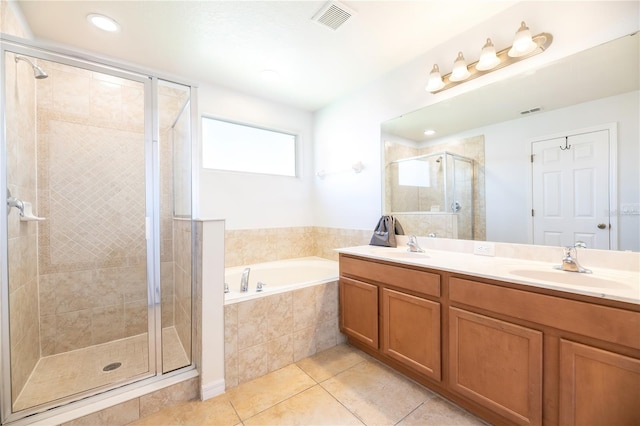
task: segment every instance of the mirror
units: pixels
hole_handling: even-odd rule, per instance
[[[640,251],[640,215],[629,214],[640,201],[640,180],[638,175],[640,95],[638,32],[576,54],[508,79],[491,84],[382,123],[383,164],[383,212],[397,217],[408,234],[427,235],[435,231],[436,236],[528,244],[532,242],[532,197],[531,158],[533,141],[574,134],[599,126],[612,128],[612,138],[617,139],[617,153],[611,163],[617,175],[617,205],[612,213],[617,224],[617,249]],[[450,167],[438,182],[433,162],[444,153],[465,157],[473,161],[473,176],[465,190],[472,195],[472,204],[466,203],[473,222],[473,235],[462,233],[465,220],[458,217],[464,206],[457,213],[455,195],[441,195],[439,200],[429,199],[423,192],[434,192],[433,186],[450,182],[447,191],[451,191],[455,177]],[[411,173],[423,176],[422,184],[412,183],[406,179]],[[425,129],[436,130],[435,136],[425,136]],[[430,164],[422,169],[416,166],[418,162]],[[399,182],[401,172],[404,184]]]

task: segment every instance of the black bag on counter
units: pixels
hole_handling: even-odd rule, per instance
[[[392,216],[385,215],[380,218],[372,236],[370,243],[372,245],[390,247],[397,247],[395,235],[404,235],[403,229],[399,222]]]

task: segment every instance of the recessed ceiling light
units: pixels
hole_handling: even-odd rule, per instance
[[[437,132],[435,130],[431,129],[427,129],[424,131],[424,135],[429,136],[433,135]]]
[[[118,32],[120,29],[120,25],[114,20],[104,15],[98,14],[87,14],[87,19],[91,24],[100,29],[105,31],[112,32]]]
[[[266,81],[276,81],[280,78],[280,74],[277,71],[269,69],[264,69],[261,73],[261,78]]]

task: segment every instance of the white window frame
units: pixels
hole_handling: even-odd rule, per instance
[[[221,172],[247,174],[262,175],[289,178],[300,178],[299,143],[300,136],[296,133],[257,125],[251,123],[241,122],[213,116],[201,115],[202,137],[202,155],[201,164],[203,169]],[[293,137],[294,141],[293,152],[294,170],[294,174],[276,173],[261,171],[242,170],[234,168],[219,168],[206,166],[206,156],[205,152],[207,143],[213,142],[205,140],[205,120],[211,120],[264,131],[271,132]]]

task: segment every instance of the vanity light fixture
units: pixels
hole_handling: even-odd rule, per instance
[[[91,24],[100,29],[104,31],[111,32],[116,32],[120,31],[120,25],[113,19],[104,15],[100,14],[93,13],[88,15],[87,14],[87,19]]]
[[[458,82],[466,80],[470,75],[467,65],[462,52],[459,52],[453,66],[452,72],[450,76],[450,81]]]
[[[436,92],[444,88],[445,84],[444,83],[437,64],[434,65],[430,73],[428,82],[425,90],[432,92]]]
[[[523,20],[520,27],[517,32],[512,46],[508,53],[508,56],[513,57],[519,57],[524,56],[532,52],[537,48],[536,44],[533,40],[529,29]]]
[[[489,37],[483,47],[478,61],[467,65],[462,52],[459,52],[451,72],[443,77],[440,72],[438,65],[434,63],[425,90],[434,93],[445,90],[488,73],[544,52],[551,44],[553,40],[552,35],[544,32],[532,37],[529,29],[523,20],[514,39],[513,45],[497,52]]]
[[[476,65],[476,69],[480,71],[485,71],[490,70],[496,67],[500,62],[500,60],[497,56],[495,48],[490,38],[487,38],[486,42],[482,49],[480,57],[478,62]]]

